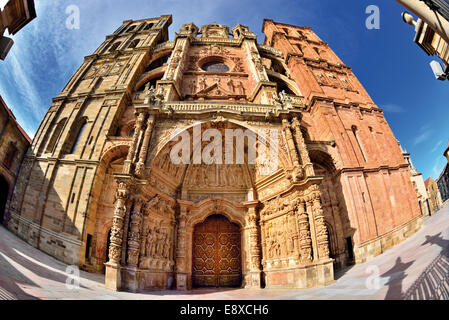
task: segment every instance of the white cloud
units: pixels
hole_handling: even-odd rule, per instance
[[[386,105],[381,105],[381,107],[385,112],[392,113],[402,113],[406,111],[402,106],[395,104],[384,104]]]
[[[443,144],[443,140],[439,140],[441,141],[438,141],[434,147],[432,148],[431,153],[433,153],[433,152],[437,151],[438,148]]]

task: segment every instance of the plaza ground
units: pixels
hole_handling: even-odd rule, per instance
[[[111,299],[150,300],[164,299],[194,300],[207,299],[233,300],[312,299],[440,299],[449,300],[449,205],[427,219],[423,228],[417,233],[399,245],[366,263],[353,266],[337,272],[335,283],[326,287],[302,290],[270,289],[197,289],[185,292],[171,291],[160,291],[141,293],[111,292],[104,288],[104,275],[80,272],[80,288],[73,288],[67,270],[67,265],[28,245],[4,228],[0,226],[0,300],[27,299],[58,299],[107,300]]]

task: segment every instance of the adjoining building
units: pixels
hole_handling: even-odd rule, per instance
[[[429,204],[431,214],[435,213],[436,212],[441,209],[442,205],[442,200],[440,192],[437,183],[430,176],[425,182],[426,189],[428,194]]]
[[[437,61],[432,61],[431,66],[435,75],[438,80],[444,80],[448,79],[449,73],[449,2],[446,0],[395,0],[410,10],[419,17],[417,21],[409,12],[403,12],[403,21],[415,27],[415,36],[414,41],[418,46],[422,48],[424,52],[430,56],[436,55],[442,60],[444,67]]]
[[[377,107],[352,71],[312,29],[263,20],[264,44],[258,43],[256,35],[240,23],[232,29],[216,23],[199,28],[193,23],[184,24],[173,41],[169,41],[168,30],[172,16],[124,22],[80,67],[51,105],[24,160],[10,209],[9,229],[32,245],[69,264],[79,265],[88,271],[105,272],[106,287],[113,290],[187,289],[192,287],[217,286],[288,288],[303,288],[327,285],[334,281],[334,270],[371,259],[415,233],[423,224],[423,217],[407,163],[381,109]]]
[[[444,152],[444,156],[447,158],[448,162],[441,173],[438,179],[437,178],[437,183],[441,196],[444,207],[446,205],[449,199],[449,143]]]
[[[10,198],[11,197],[22,160],[31,142],[31,140],[27,134],[17,122],[12,112],[7,106],[0,95],[0,224],[7,225],[8,216],[4,214]]]
[[[0,59],[3,60],[5,59],[14,42],[11,38],[3,36],[4,32],[8,29],[9,34],[14,35],[26,25],[36,17],[36,13],[35,9],[34,0],[9,0],[4,7],[3,10],[0,10]]]
[[[410,154],[399,144],[402,151],[403,156],[409,165],[409,167],[411,174],[411,180],[415,189],[418,199],[422,215],[429,216],[431,212],[430,211],[427,191],[422,174],[418,172],[416,168],[413,164]]]

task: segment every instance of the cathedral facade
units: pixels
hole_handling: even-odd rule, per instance
[[[51,105],[23,162],[9,210],[9,229],[32,245],[62,261],[93,272],[105,272],[106,287],[112,290],[144,291],[158,288],[184,290],[196,287],[239,287],[304,288],[328,285],[334,281],[334,270],[375,257],[417,231],[422,225],[422,217],[408,166],[381,109],[376,106],[353,73],[310,28],[288,25],[268,20],[263,21],[264,44],[259,44],[256,35],[245,26],[238,25],[232,29],[216,23],[199,28],[193,23],[183,25],[172,42],[167,38],[172,16],[124,22],[81,66]]]

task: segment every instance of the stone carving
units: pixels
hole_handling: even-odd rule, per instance
[[[155,213],[160,215],[169,217],[174,218],[175,212],[171,203],[167,200],[166,200],[159,196],[161,195],[157,195],[152,198],[145,204],[144,208],[147,212],[147,214],[150,213]]]
[[[128,259],[127,261],[129,266],[136,267],[138,265],[140,242],[140,226],[142,221],[142,217],[141,210],[143,202],[139,199],[137,199],[134,204],[134,208],[132,213],[128,236]]]
[[[129,189],[125,182],[121,181],[119,184],[116,194],[115,208],[114,212],[113,221],[113,225],[111,231],[110,243],[109,256],[110,262],[114,264],[118,264],[120,260],[121,254],[121,250],[123,239],[123,231],[124,219],[126,212],[126,202],[129,193]]]
[[[299,243],[301,258],[301,262],[306,263],[312,261],[312,244],[308,216],[305,209],[305,202],[297,200],[296,204],[297,210],[297,215],[299,231]]]
[[[316,236],[318,247],[318,252],[320,260],[325,260],[329,259],[329,244],[328,233],[327,228],[325,223],[324,214],[321,204],[321,193],[318,186],[316,184],[310,188],[313,190],[311,203],[315,222]]]
[[[145,96],[144,104],[149,105],[150,105],[157,108],[161,106],[165,98],[164,93],[164,88],[162,87],[159,92],[159,93],[156,94],[155,89],[152,85],[150,88],[150,83],[148,82],[145,88],[146,93]]]
[[[187,186],[200,186],[201,188],[214,187],[231,187],[244,188],[247,184],[243,169],[241,165],[204,165],[194,165],[190,166],[187,178],[185,184]]]

